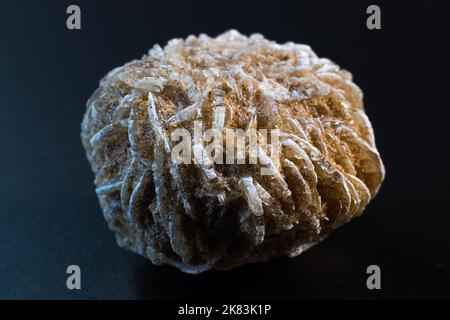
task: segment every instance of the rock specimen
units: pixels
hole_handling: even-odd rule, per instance
[[[257,34],[247,37],[230,30],[214,39],[204,35],[171,40],[164,49],[156,45],[143,57],[113,70],[100,81],[100,85],[88,102],[81,133],[82,142],[95,175],[96,192],[109,227],[115,231],[120,245],[148,258],[156,265],[169,264],[189,273],[199,273],[213,268],[226,269],[246,263],[266,260],[276,256],[295,256],[322,239],[333,230],[360,214],[377,192],[384,177],[384,168],[375,144],[372,128],[363,108],[362,92],[352,81],[352,75],[325,58],[318,58],[308,46],[291,43],[277,44]],[[238,129],[246,134],[252,131],[279,131],[279,140],[266,138],[266,143],[251,149],[249,136],[231,150],[224,145],[232,139],[224,132]],[[200,153],[202,162],[181,163],[172,156],[177,142],[172,135],[178,128],[193,134],[191,150],[194,158]],[[204,129],[215,129],[220,135],[210,139],[222,147],[223,153],[239,155],[245,162],[221,163],[215,159],[221,151],[206,152],[207,143],[193,133],[197,125]],[[256,164],[249,161],[251,156],[257,159]],[[273,141],[278,141],[275,149]]]

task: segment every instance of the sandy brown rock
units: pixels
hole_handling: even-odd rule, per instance
[[[363,109],[362,92],[352,81],[352,75],[327,59],[317,57],[308,46],[291,43],[279,44],[267,40],[260,35],[244,36],[234,30],[213,38],[203,35],[171,40],[164,49],[156,45],[143,57],[113,70],[100,81],[100,85],[88,102],[81,133],[82,142],[95,175],[96,191],[106,220],[117,236],[118,244],[150,259],[155,265],[170,264],[186,272],[197,273],[214,268],[226,269],[249,262],[263,261],[276,256],[296,256],[352,218],[359,215],[377,192],[384,177],[384,168],[376,147],[371,125]],[[263,165],[272,169],[273,175],[261,175],[261,163],[253,164],[176,164],[170,156],[175,144],[170,135],[176,129],[194,130],[194,122],[223,132],[225,128],[248,130],[253,129],[280,130],[280,159]],[[261,147],[257,153],[259,159],[268,158],[270,151]],[[227,137],[223,134],[220,143],[225,144]],[[248,148],[242,150],[248,158]]]

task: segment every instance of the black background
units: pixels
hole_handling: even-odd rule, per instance
[[[0,10],[0,298],[149,298],[153,299],[186,298],[450,298],[450,218],[448,206],[449,191],[448,110],[449,75],[446,64],[449,57],[449,12],[441,0],[374,2],[382,8],[382,29],[371,31],[366,28],[366,8],[372,2],[304,1],[281,2],[211,1],[202,3],[162,1],[2,1]],[[366,109],[375,129],[378,147],[386,166],[387,176],[379,194],[362,216],[334,233],[321,244],[294,259],[281,258],[224,272],[214,271],[195,276],[184,274],[172,267],[155,267],[142,258],[118,247],[102,216],[93,187],[93,176],[80,143],[79,132],[86,101],[103,75],[114,67],[141,56],[156,43],[163,45],[171,38],[203,33],[214,36],[233,27],[245,34],[257,32],[279,42],[291,41],[309,44],[319,56],[330,58],[353,73],[355,82],[364,90]],[[82,28],[79,32],[66,29],[66,8],[71,3],[81,6]],[[66,267],[72,264],[80,265],[82,272],[82,291],[66,289]],[[366,267],[372,264],[380,265],[382,290],[370,291],[366,288]]]

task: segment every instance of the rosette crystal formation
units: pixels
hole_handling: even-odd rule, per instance
[[[82,125],[82,142],[95,175],[96,192],[105,218],[116,234],[119,245],[146,257],[156,265],[169,264],[189,273],[199,273],[213,268],[226,269],[250,262],[263,261],[276,256],[296,256],[354,217],[359,216],[372,198],[376,195],[384,177],[384,167],[376,148],[372,127],[363,109],[362,92],[352,81],[352,75],[327,59],[317,57],[309,46],[292,43],[278,44],[257,34],[247,37],[233,30],[213,38],[203,35],[171,40],[163,49],[157,44],[143,57],[113,70],[102,79],[98,88],[89,100]],[[249,164],[250,150],[247,139],[244,146],[236,146],[235,153],[248,159],[245,163],[220,164],[214,159],[181,164],[172,157],[175,144],[172,134],[177,128],[193,133],[197,124],[205,130],[213,128],[222,134],[217,139],[226,154],[226,129],[279,131],[278,150],[268,143],[257,148],[257,163]],[[205,143],[192,138],[192,155],[205,151]],[[279,158],[271,157],[275,149],[279,151]]]

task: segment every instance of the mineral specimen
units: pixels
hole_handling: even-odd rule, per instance
[[[200,273],[212,268],[225,269],[278,256],[296,256],[354,217],[359,216],[378,190],[384,177],[384,168],[376,147],[371,125],[363,109],[362,92],[352,81],[352,75],[326,58],[318,58],[309,46],[290,43],[278,44],[256,34],[246,37],[233,30],[214,38],[203,35],[171,40],[164,48],[156,45],[143,57],[113,70],[102,79],[99,87],[88,101],[81,134],[83,145],[95,175],[96,192],[109,227],[115,231],[118,244],[150,259],[155,265],[170,264],[188,273]],[[173,135],[178,130],[191,135],[186,144],[193,146],[183,156],[193,154],[194,161],[179,161],[173,155],[179,141]],[[244,132],[244,143],[227,146],[234,137],[226,135],[231,130]],[[217,134],[208,140],[205,133],[196,136],[195,129],[214,129]],[[257,132],[257,148],[250,147],[250,132]],[[278,132],[278,137],[264,138],[262,130]],[[206,141],[214,141],[216,148],[208,153]],[[227,154],[227,163],[221,162],[219,156]],[[241,161],[228,162],[230,154]]]

